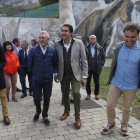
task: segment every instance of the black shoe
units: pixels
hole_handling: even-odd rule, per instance
[[[35,122],[39,119],[39,115],[41,114],[35,114],[33,120]]]
[[[16,88],[16,92],[21,92],[22,90],[18,88]]]
[[[32,92],[30,92],[29,95],[32,96],[33,96]]]
[[[20,97],[23,98],[27,96],[27,94],[25,94]]]
[[[73,105],[74,101],[73,99],[72,99],[70,99],[70,103],[72,103]]]
[[[50,125],[50,122],[47,117],[44,117],[43,120],[44,124],[48,126]]]

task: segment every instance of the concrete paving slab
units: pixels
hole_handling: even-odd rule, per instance
[[[130,132],[130,136],[126,138],[122,137],[119,132],[120,130],[120,125],[121,119],[117,114],[116,124],[116,128],[113,133],[107,136],[105,136],[101,135],[101,132],[104,126],[106,126],[107,121],[106,114],[106,102],[100,99],[101,100],[96,101],[92,95],[91,99],[102,107],[98,108],[86,109],[81,109],[81,114],[82,126],[80,130],[76,130],[73,125],[75,119],[74,116],[74,107],[72,103],[71,106],[71,110],[70,115],[67,120],[63,121],[58,120],[62,114],[64,109],[62,104],[61,106],[61,95],[60,84],[58,84],[54,83],[52,93],[49,111],[49,114],[50,126],[46,126],[42,123],[42,119],[41,114],[39,119],[40,120],[35,123],[33,121],[33,117],[35,113],[35,107],[33,103],[33,99],[32,97],[28,95],[28,96],[22,99],[20,98],[21,94],[22,93],[17,93],[17,97],[18,101],[17,103],[13,102],[10,99],[9,106],[9,111],[11,120],[11,124],[8,126],[4,126],[3,122],[2,124],[2,120],[1,107],[0,110],[0,140],[64,140],[105,140],[132,139],[136,139],[136,140],[140,139],[140,128],[139,121],[133,118],[131,122],[130,120],[130,126],[129,128]],[[81,98],[83,101],[86,95],[86,94],[85,90],[81,88]],[[117,113],[118,111],[121,117],[121,111],[117,110]],[[18,87],[20,87],[20,85],[18,82]]]

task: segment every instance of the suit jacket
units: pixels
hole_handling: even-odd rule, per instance
[[[6,89],[5,81],[3,68],[6,62],[5,57],[4,51],[3,50],[1,46],[0,47],[0,90],[4,89],[5,87]]]
[[[96,52],[95,50],[96,60],[97,58],[96,65],[96,73],[99,74],[100,74],[103,66],[104,66],[105,60],[105,53],[103,47],[101,46],[97,43],[96,42],[95,48]],[[90,43],[86,48],[87,57],[88,61],[88,67],[89,69],[88,70],[90,71],[94,69],[94,66],[92,64],[93,58],[92,57]]]
[[[72,42],[73,42],[71,52],[71,65],[73,73],[75,77],[79,82],[83,76],[87,77],[88,75],[88,67],[86,55],[85,48],[82,41],[77,39],[73,39]],[[58,42],[54,44],[55,49],[57,50],[58,58],[58,77],[60,81],[62,80],[64,72],[64,64],[63,53],[63,49],[64,45],[63,44],[63,40],[62,40],[58,41]]]
[[[21,48],[19,47],[17,48],[12,42],[12,46],[17,55],[19,55],[19,50],[21,50]]]
[[[45,54],[44,55],[40,47],[41,46],[35,46],[37,47],[32,48],[29,53],[28,60],[28,65],[29,71],[32,71],[32,79],[37,81],[48,82],[52,81],[53,79],[53,73],[57,73],[57,54],[55,49],[50,47],[47,47],[47,50]]]
[[[25,61],[25,57],[24,50],[22,48],[20,51],[19,49],[19,54],[18,54],[20,65],[20,69],[27,68],[28,70],[28,56],[29,52],[28,51],[27,57],[27,61]],[[29,50],[30,52],[30,49]]]

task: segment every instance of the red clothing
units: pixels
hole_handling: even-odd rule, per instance
[[[18,70],[20,65],[19,64],[18,56],[17,56],[16,52],[12,51],[6,51],[5,55],[6,61],[6,63],[4,67],[4,73],[9,74],[15,74]]]

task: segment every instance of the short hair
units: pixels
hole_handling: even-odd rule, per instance
[[[35,46],[37,44],[37,40],[36,39],[32,39],[31,42],[32,45]],[[33,43],[34,44],[32,44],[32,43]]]
[[[28,46],[29,44],[27,40],[24,40],[24,42],[23,40],[21,44],[24,44]]]
[[[17,37],[13,39],[13,44],[17,43],[19,40],[19,38]]]
[[[93,37],[96,39],[97,38],[96,35],[93,34],[89,36],[89,40],[92,36]]]
[[[45,31],[40,31],[39,36],[40,34],[44,34],[49,38],[50,37],[48,32],[44,30]]]
[[[125,34],[125,31],[131,31],[132,32],[137,31],[137,34],[139,34],[140,30],[140,26],[136,23],[132,23],[130,22],[126,24],[123,31]]]
[[[30,40],[33,41],[35,43],[37,43],[37,40],[35,39]]]
[[[7,45],[11,45],[12,49],[11,47],[11,51],[14,51],[12,44],[10,41],[5,41],[3,44],[3,48],[5,53],[7,49],[6,48]]]
[[[73,33],[73,26],[69,24],[63,24],[62,28],[64,26],[65,26],[69,28],[70,33]]]

